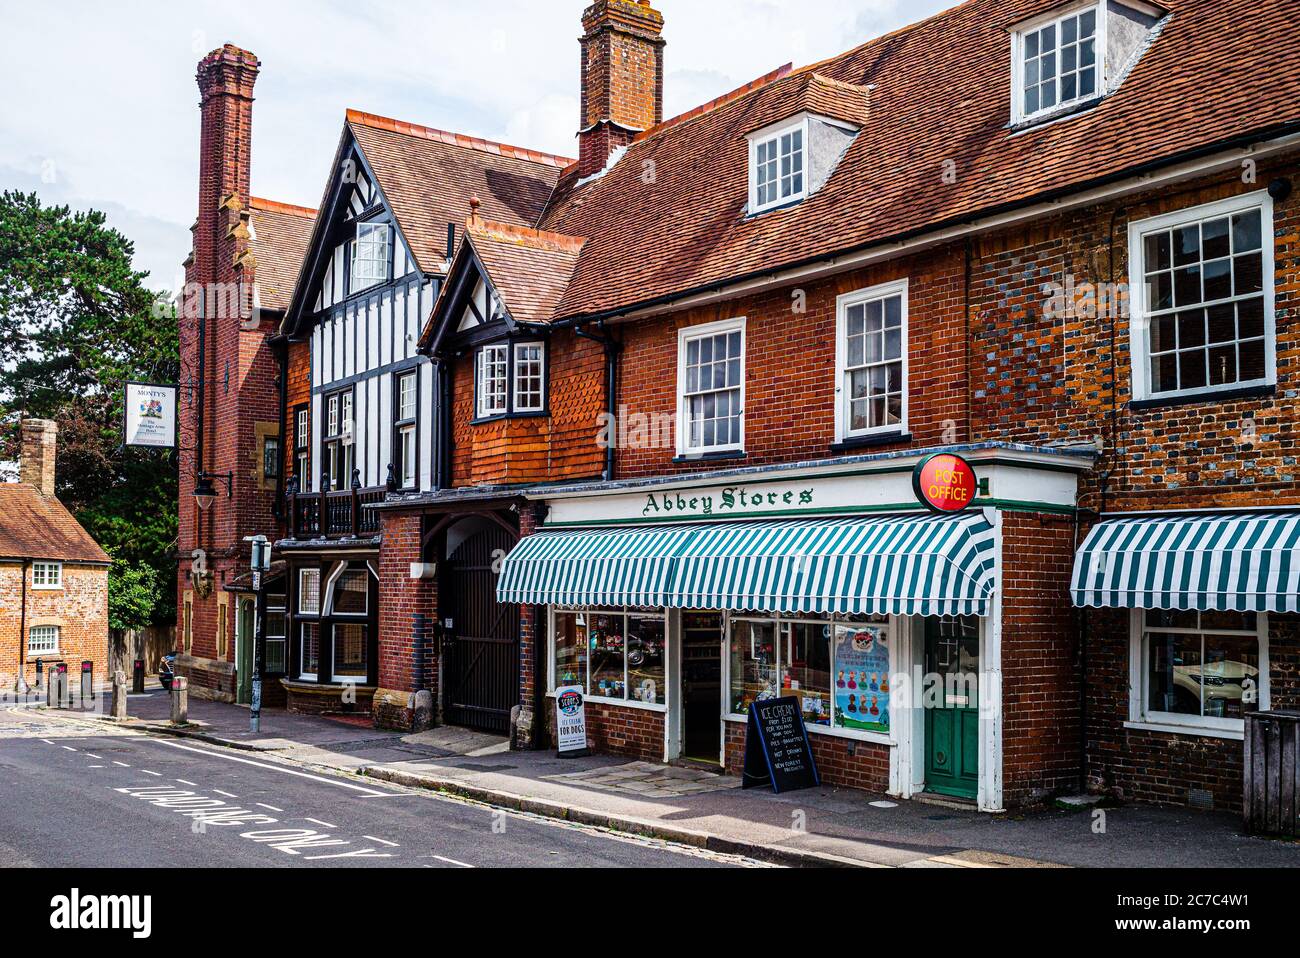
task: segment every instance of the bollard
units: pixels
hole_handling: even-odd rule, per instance
[[[36,688],[38,692],[44,687],[44,667],[42,658],[38,657],[35,661],[36,679]]]
[[[172,723],[180,725],[188,724],[188,681],[186,677],[178,676],[173,679],[172,685],[171,718]]]
[[[56,668],[58,687],[58,709],[69,710],[73,707],[73,697],[67,663],[60,663]]]
[[[135,659],[133,667],[133,685],[132,690],[133,694],[143,694],[145,690],[145,662],[141,659]]]
[[[80,696],[79,707],[83,709],[93,708],[96,698],[94,690],[94,662],[87,660],[81,663]]]
[[[126,674],[123,670],[114,671],[112,686],[111,717],[116,721],[125,721],[127,717],[127,697]]]
[[[57,672],[56,668],[52,666],[48,672],[48,680],[45,684],[46,696],[46,708],[52,708],[57,707],[56,691],[57,679]]]

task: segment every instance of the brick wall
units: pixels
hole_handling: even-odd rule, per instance
[[[604,704],[588,700],[586,704],[586,719],[589,745],[596,753],[621,756],[647,762],[662,762],[664,755],[665,731],[665,716],[662,712]],[[545,719],[547,741],[553,746],[556,740],[554,700],[548,698]]]
[[[825,784],[885,793],[889,790],[890,746],[824,735],[810,734],[809,740],[820,777]],[[744,766],[744,754],[748,728],[747,723],[728,721],[725,726],[725,752],[726,768],[729,774],[741,776]]]
[[[437,584],[433,581],[410,579],[410,564],[422,562],[423,521],[421,515],[385,513],[382,518],[383,537],[379,560],[380,603],[379,620],[379,691],[375,694],[373,718],[377,727],[410,729],[415,722],[413,694],[425,688],[438,700],[438,651],[435,635],[437,608]]]
[[[63,588],[58,590],[34,590],[30,568],[25,573],[27,584],[26,634],[23,630],[22,593],[24,570],[20,563],[0,562],[0,674],[5,675],[0,687],[13,690],[21,656],[25,659],[23,676],[29,685],[36,682],[35,658],[40,657],[46,663],[66,662],[72,687],[79,688],[81,662],[92,661],[96,685],[108,682],[108,651],[107,568],[101,567],[63,565]],[[57,626],[59,630],[59,652],[23,655],[27,635],[36,626]]]
[[[584,35],[581,41],[581,98],[580,175],[588,176],[602,169],[611,150],[632,138],[625,131],[641,131],[659,123],[663,116],[664,43],[662,39],[663,17],[646,2],[638,3],[627,0],[597,0],[583,14]],[[607,120],[624,129],[611,129]]]

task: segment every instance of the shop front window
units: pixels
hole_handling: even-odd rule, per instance
[[[565,611],[555,613],[553,631],[554,656],[553,688],[577,685],[586,689],[587,696],[608,700],[660,706],[666,704],[666,621],[663,614],[614,611]]]
[[[874,617],[857,621],[734,619],[730,624],[729,703],[732,716],[746,715],[752,702],[777,697],[799,698],[805,723],[809,726],[888,734],[891,728],[890,701],[892,682],[888,618]]]
[[[1140,719],[1238,731],[1246,714],[1259,710],[1265,677],[1261,668],[1261,657],[1266,654],[1267,632],[1256,613],[1173,611],[1151,610],[1143,613],[1140,647],[1145,699]]]

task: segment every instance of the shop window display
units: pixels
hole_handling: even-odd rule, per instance
[[[664,705],[666,701],[666,623],[663,614],[605,611],[565,611],[554,615],[554,686],[581,685],[589,696],[608,700],[637,702],[649,705]]]

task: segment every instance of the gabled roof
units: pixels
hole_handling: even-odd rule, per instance
[[[253,233],[251,247],[257,262],[256,274],[260,307],[283,312],[287,309],[305,257],[316,215],[314,210],[254,197],[249,200]]]
[[[109,564],[110,558],[57,498],[44,498],[35,487],[25,483],[0,483],[0,559],[26,559],[103,564]]]
[[[535,226],[562,171],[574,160],[349,110],[346,123],[366,158],[420,268],[425,273],[442,273],[445,264],[447,224],[464,222],[469,211],[471,195],[482,199],[482,216],[508,225]]]
[[[422,348],[439,338],[438,327],[457,321],[458,307],[472,291],[478,278],[483,279],[494,293],[511,324],[544,325],[550,322],[561,296],[570,283],[584,240],[580,238],[483,220],[471,216],[455,255],[445,284],[434,306],[420,340]]]
[[[574,276],[557,309],[556,318],[577,319],[627,311],[750,276],[971,221],[1002,210],[1044,201],[1212,149],[1300,130],[1300,19],[1284,0],[1161,0],[1170,13],[1158,27],[1153,42],[1116,91],[1092,107],[1066,119],[1016,131],[1010,129],[1011,25],[1062,6],[1061,0],[969,0],[964,4],[812,66],[783,75],[684,120],[671,121],[641,135],[605,175],[582,184],[567,170],[538,226],[543,229],[587,237]],[[835,84],[871,89],[863,128],[822,190],[799,204],[747,218],[747,134],[804,110],[811,96],[834,98]]]

